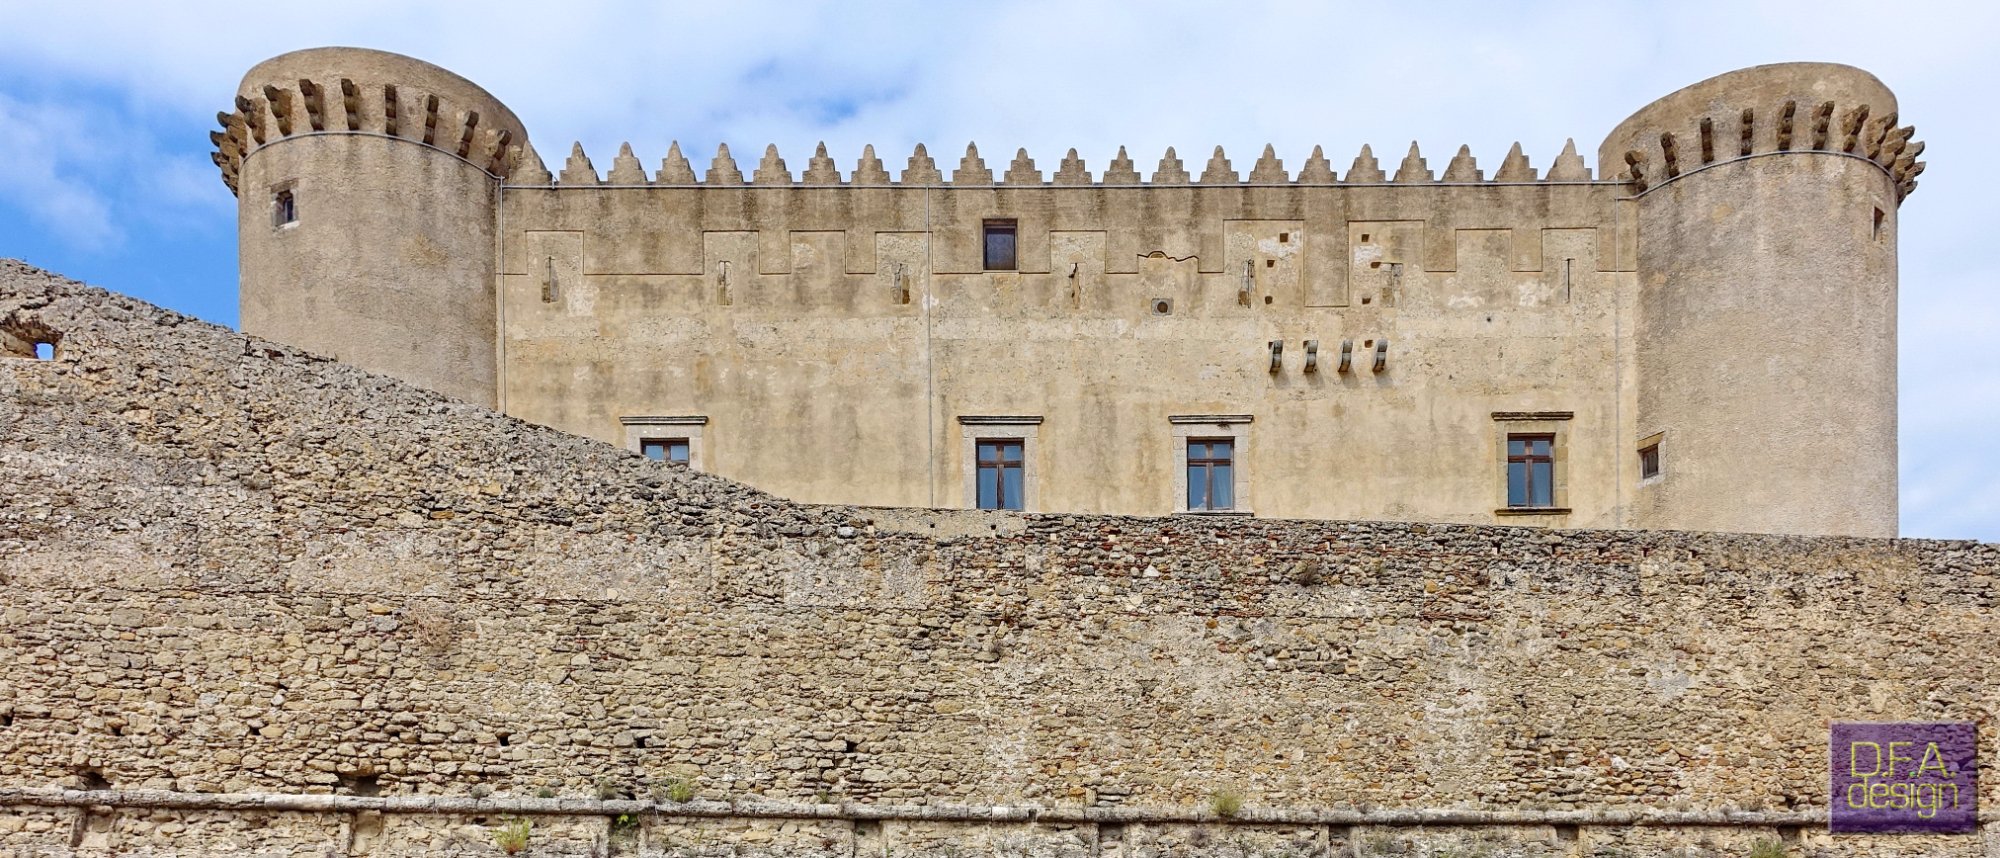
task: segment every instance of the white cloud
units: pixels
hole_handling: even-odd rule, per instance
[[[45,104],[26,104],[0,93],[0,199],[28,213],[31,219],[75,245],[93,248],[105,247],[119,240],[120,231],[111,219],[108,202],[74,168],[78,147],[92,148],[93,124],[72,110]]]

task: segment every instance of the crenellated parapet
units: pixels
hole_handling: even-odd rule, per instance
[[[1925,144],[1914,141],[1915,127],[1900,125],[1894,95],[1870,74],[1850,67],[1819,63],[1786,63],[1736,71],[1685,88],[1639,111],[1613,131],[1600,149],[1599,158],[1607,175],[1629,183],[1639,193],[1714,165],[1765,156],[1802,153],[1856,157],[1876,163],[1893,182],[1898,203],[1914,190],[1926,163],[1917,160]]]
[[[552,171],[531,147],[519,152],[506,176],[509,187],[740,187],[829,187],[854,186],[1043,188],[1126,186],[1197,187],[1276,187],[1281,186],[1550,184],[1591,183],[1592,175],[1570,140],[1544,176],[1533,167],[1517,142],[1494,174],[1487,178],[1468,146],[1460,146],[1441,176],[1431,170],[1415,141],[1393,176],[1384,173],[1366,144],[1345,175],[1339,175],[1317,145],[1294,175],[1268,143],[1247,174],[1239,172],[1221,146],[1216,146],[1198,172],[1191,172],[1173,147],[1168,147],[1149,176],[1141,175],[1123,146],[1102,173],[1096,176],[1073,147],[1059,160],[1053,173],[1045,173],[1026,149],[1019,149],[996,173],[973,142],[947,178],[922,143],[917,145],[899,175],[892,178],[870,144],[845,174],[821,142],[803,172],[794,175],[774,144],[768,146],[747,180],[727,144],[719,146],[705,173],[698,173],[677,142],[672,142],[657,171],[649,175],[628,143],[622,144],[610,170],[601,174],[578,142],[559,171]]]
[[[211,132],[212,158],[232,192],[239,192],[244,161],[261,149],[295,138],[314,135],[368,135],[410,142],[445,152],[499,179],[506,179],[520,164],[527,142],[526,130],[510,110],[478,86],[436,66],[383,52],[344,48],[323,48],[290,53],[258,65],[245,77],[230,111],[217,112],[218,131]]]

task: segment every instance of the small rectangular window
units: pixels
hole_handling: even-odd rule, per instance
[[[645,438],[640,441],[641,452],[650,459],[684,464],[689,463],[689,440],[685,438]]]
[[[1554,435],[1509,435],[1507,445],[1507,490],[1509,507],[1554,507]]]
[[[1024,510],[1024,443],[1022,439],[981,439],[976,442],[977,503],[979,509],[1000,510]]]
[[[273,220],[274,226],[284,226],[296,222],[298,218],[295,195],[293,189],[287,188],[276,192],[273,199]]]
[[[984,269],[991,271],[995,270],[1008,271],[1016,270],[1016,220],[985,220],[983,233],[984,253]]]
[[[1233,439],[1189,439],[1187,443],[1187,509],[1191,511],[1209,511],[1230,510],[1234,508],[1234,486]]]
[[[1639,452],[1639,462],[1640,476],[1642,480],[1653,478],[1661,474],[1660,446],[1657,442],[1642,448]]]

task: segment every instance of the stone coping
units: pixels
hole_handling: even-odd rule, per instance
[[[149,789],[99,790],[0,788],[0,806],[18,806],[284,812],[377,812],[390,814],[614,816],[624,814],[656,814],[670,817],[1024,823],[1444,826],[1527,825],[1701,827],[1819,827],[1828,824],[1825,810],[1759,811],[1729,809],[1678,811],[1651,809],[1551,810],[1507,810],[1443,808],[1376,809],[1247,809],[1228,817],[1197,808],[1092,807],[1016,805],[901,805],[849,803],[831,804],[760,801],[691,801],[683,803],[617,799],[430,796],[369,796],[275,793],[196,793]],[[1986,810],[1979,814],[1981,824],[2000,822],[2000,811]]]

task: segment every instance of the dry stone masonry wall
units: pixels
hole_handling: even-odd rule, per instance
[[[26,855],[225,854],[497,854],[503,828],[528,820],[527,855],[1741,855],[1770,840],[1798,855],[1981,855],[2000,847],[1992,818],[1978,837],[1869,839],[1826,836],[1826,730],[1829,720],[1945,719],[1978,721],[1986,760],[1995,753],[1997,547],[1977,543],[1236,519],[1008,515],[803,505],[523,422],[8,262],[0,270],[0,325],[12,342],[53,344],[47,360],[11,346],[0,364],[0,578],[0,850]]]

